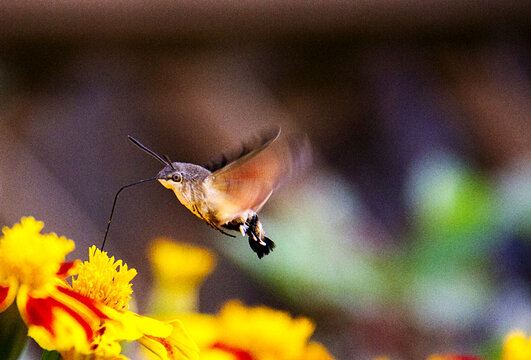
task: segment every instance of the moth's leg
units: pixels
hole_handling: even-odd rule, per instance
[[[244,224],[242,221],[232,221],[232,222],[221,225],[224,229],[235,231],[240,231],[240,227]]]
[[[247,221],[246,223],[248,228],[246,229],[246,233],[251,237],[252,235],[253,240],[258,242],[263,246],[267,245],[262,240],[263,236],[261,231],[260,230],[261,226],[259,222],[258,217],[255,213],[254,215],[250,216]]]
[[[239,226],[239,230],[243,237],[244,236],[245,236],[247,232],[249,227],[247,223],[247,222],[243,224],[240,224]]]
[[[238,231],[244,236],[246,235],[249,227],[249,224],[248,224],[250,217],[244,221],[243,218],[239,218],[231,221],[231,222],[222,225],[222,227],[229,230]]]
[[[241,219],[233,220],[232,222],[222,225],[223,228],[230,230],[240,231],[244,230],[244,234],[249,236],[248,237],[249,244],[252,250],[256,253],[259,258],[261,258],[265,255],[269,254],[275,246],[274,242],[270,239],[264,236],[262,229],[262,227],[256,214],[253,214],[248,217],[245,222]]]

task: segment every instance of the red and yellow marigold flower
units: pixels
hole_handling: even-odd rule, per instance
[[[127,310],[132,291],[130,281],[136,274],[135,269],[129,269],[120,260],[116,262],[94,247],[89,250],[89,261],[82,263],[78,262],[64,263],[65,256],[74,249],[74,241],[52,234],[40,234],[44,224],[30,217],[22,220],[12,228],[3,228],[3,236],[0,240],[0,311],[4,310],[15,300],[20,313],[28,328],[28,333],[43,349],[60,351],[64,359],[122,359],[120,341],[137,341],[146,346],[162,359],[195,359],[198,355],[198,349],[185,332],[179,321],[163,322],[138,315]],[[75,273],[79,274],[71,287],[64,279]]]
[[[99,317],[104,316],[89,300],[85,303],[72,297],[73,292],[65,286],[64,278],[70,274],[78,263],[64,263],[65,256],[74,249],[74,241],[52,234],[40,234],[44,224],[29,216],[22,219],[20,223],[15,225],[11,228],[6,227],[2,229],[3,235],[0,241],[0,311],[6,309],[16,298],[19,311],[22,317],[28,326],[28,335],[34,337],[43,348],[52,349],[74,348],[81,352],[90,352],[90,345],[88,339],[93,338],[100,322]],[[85,341],[80,341],[81,336],[63,337],[64,333],[81,334]],[[81,318],[81,314],[91,314]]]
[[[47,293],[56,286],[56,282],[58,277],[67,275],[75,263],[64,263],[65,256],[74,249],[74,242],[64,237],[60,237],[53,233],[49,234],[40,234],[44,224],[31,217],[21,219],[21,223],[15,224],[12,228],[4,227],[2,231],[3,235],[0,241],[0,312],[6,309],[13,301],[20,288],[23,292],[30,291],[34,294],[40,294]]]
[[[329,360],[333,359],[324,346],[318,343],[308,341],[315,328],[314,323],[305,317],[292,318],[287,312],[272,309],[264,306],[252,307],[247,307],[238,301],[230,301],[224,305],[219,315],[189,314],[182,318],[191,336],[201,349],[201,360]]]

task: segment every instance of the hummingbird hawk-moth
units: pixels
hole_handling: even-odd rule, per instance
[[[155,177],[124,186],[116,194],[104,239],[105,241],[118,195],[124,188],[148,181],[157,180],[167,189],[171,189],[182,204],[211,227],[226,235],[234,237],[226,231],[240,232],[244,236],[248,236],[249,245],[259,258],[269,254],[275,246],[274,242],[266,236],[257,214],[277,187],[286,180],[299,174],[309,165],[311,158],[310,146],[307,137],[302,135],[293,135],[279,138],[281,128],[275,128],[265,133],[254,143],[244,145],[242,150],[229,156],[222,155],[218,160],[204,166],[188,163],[172,162],[167,155],[162,157],[129,135],[129,140],[165,165]]]

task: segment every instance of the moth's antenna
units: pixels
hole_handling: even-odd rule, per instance
[[[165,160],[166,160],[169,166],[174,170],[175,170],[175,168],[168,155],[164,154],[166,155],[163,155]]]
[[[142,144],[137,140],[131,136],[128,136],[129,140],[139,147],[141,149],[158,160],[162,163],[171,166],[173,169],[172,163],[166,159],[165,159],[157,154],[153,151]]]
[[[103,251],[106,240],[110,226],[118,196],[123,189],[149,181],[157,180],[157,176],[152,178],[144,179],[134,183],[126,185],[120,188],[117,192],[114,199],[111,211],[107,225],[102,245],[100,250]]]

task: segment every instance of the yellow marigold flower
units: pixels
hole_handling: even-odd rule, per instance
[[[59,237],[55,233],[45,234],[40,233],[44,226],[43,222],[37,221],[32,217],[24,217],[19,224],[15,224],[12,228],[4,227],[2,230],[3,236],[0,242],[0,285],[24,285],[33,291],[44,289],[48,286],[53,286],[56,275],[67,254],[74,250],[74,242],[63,237]]]
[[[315,324],[305,317],[292,318],[288,313],[263,306],[253,307],[247,307],[238,301],[229,301],[222,309],[219,315],[215,316],[200,314],[189,314],[182,318],[191,336],[201,348],[201,359],[264,360],[332,360],[333,358],[321,344],[308,341],[314,330]]]
[[[526,337],[525,333],[517,330],[510,333],[506,336],[503,348],[502,355],[502,360],[531,360],[531,337]]]
[[[89,261],[85,262],[79,266],[77,270],[78,274],[76,278],[72,280],[72,287],[74,291],[113,308],[117,310],[127,310],[129,301],[133,291],[131,281],[137,274],[136,269],[128,269],[127,264],[123,264],[121,260],[115,261],[114,257],[109,258],[106,253],[93,246],[89,249]]]
[[[173,314],[177,312],[190,312],[197,311],[199,287],[206,276],[212,272],[216,265],[216,258],[210,251],[194,245],[176,242],[162,237],[153,241],[149,250],[149,256],[152,266],[155,280],[150,301],[150,307],[153,313],[158,315]]]

